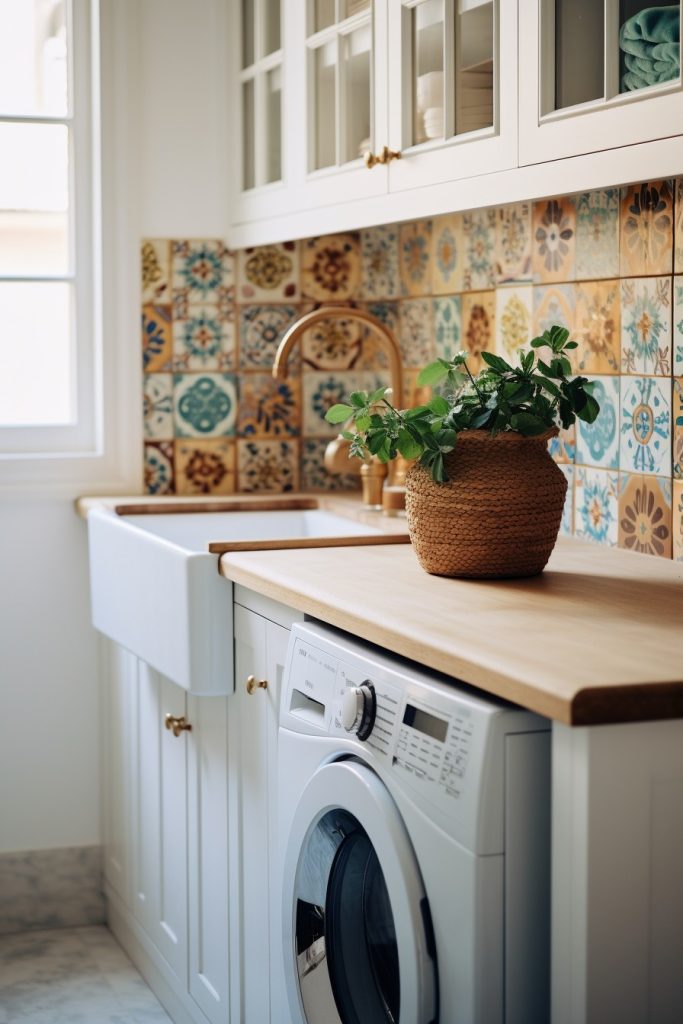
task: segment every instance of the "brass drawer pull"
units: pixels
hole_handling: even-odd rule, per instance
[[[268,688],[268,682],[264,679],[257,681],[253,675],[250,675],[246,681],[246,688],[249,695],[252,695],[256,690],[260,688],[264,690]]]
[[[364,153],[364,160],[366,168],[371,169],[378,164],[384,165],[396,159],[401,159],[401,155],[400,151],[392,151],[385,145],[379,154],[374,154],[369,150]]]
[[[164,723],[167,730],[172,730],[175,737],[178,737],[182,731],[192,731],[192,725],[186,721],[185,715],[178,717],[168,713],[165,716]]]

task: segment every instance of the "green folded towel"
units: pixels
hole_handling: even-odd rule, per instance
[[[623,24],[620,33],[620,47],[624,54],[624,63],[627,69],[622,78],[621,91],[631,91],[672,80],[678,76],[680,71],[680,18],[679,5],[644,9]]]

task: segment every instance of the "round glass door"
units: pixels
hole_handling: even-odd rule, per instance
[[[285,917],[285,949],[292,948],[290,999],[298,1004],[305,1024],[398,1024],[402,1020],[425,1024],[432,1020],[436,1003],[436,970],[430,954],[428,911],[424,889],[407,832],[389,792],[371,770],[358,762],[344,761],[324,766],[316,773],[304,791],[294,820],[285,867],[284,905]]]

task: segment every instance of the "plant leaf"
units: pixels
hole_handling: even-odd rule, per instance
[[[351,406],[341,403],[337,403],[330,407],[325,414],[325,420],[332,424],[336,424],[341,423],[350,418],[356,410]]]
[[[432,398],[428,404],[428,409],[438,417],[444,417],[449,412],[450,408],[448,401],[444,397],[437,395]]]
[[[403,457],[410,460],[418,458],[422,453],[424,446],[417,441],[409,430],[404,428],[399,431],[397,445],[399,451]]]
[[[481,357],[484,362],[499,373],[511,372],[513,368],[501,357],[489,352],[483,351],[481,353]]]
[[[439,360],[430,364],[421,370],[417,379],[418,386],[431,386],[446,377],[450,368],[448,363],[444,364],[444,361]]]
[[[542,433],[548,429],[548,425],[539,417],[529,412],[524,411],[511,415],[510,422],[513,429],[526,436],[534,436]]]

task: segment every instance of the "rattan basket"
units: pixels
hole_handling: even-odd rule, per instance
[[[436,484],[425,469],[416,464],[409,471],[406,481],[406,511],[411,540],[423,569],[432,574],[472,578],[499,578],[532,576],[541,572],[549,559],[559,531],[568,481],[547,451],[547,441],[558,432],[554,429],[536,437],[526,437],[511,431],[493,436],[486,431],[470,430],[459,433],[455,450],[444,458],[450,480],[445,484]]]

